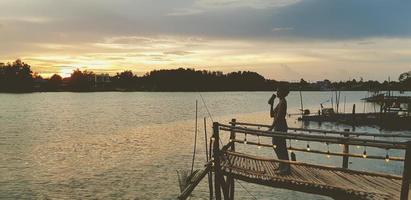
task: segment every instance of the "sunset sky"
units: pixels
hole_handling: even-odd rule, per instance
[[[355,78],[386,80],[388,76],[395,80],[400,73],[411,70],[411,0],[405,0],[161,0],[0,0],[0,62],[10,62],[18,58],[30,64],[35,71],[46,77],[55,72],[67,77],[74,68],[87,69],[100,73],[113,73],[128,69],[139,74],[155,69],[186,67],[211,70],[220,70],[226,72],[242,70],[256,71],[268,78],[280,80],[298,80],[302,78],[313,81],[327,78],[333,80],[345,80]]]

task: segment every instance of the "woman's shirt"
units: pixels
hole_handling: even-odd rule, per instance
[[[287,106],[287,100],[286,102],[285,98],[281,98],[278,103],[274,110],[274,129],[277,130],[286,130],[288,127],[286,120]]]

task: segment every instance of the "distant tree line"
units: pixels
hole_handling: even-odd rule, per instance
[[[140,76],[135,75],[132,71],[124,71],[112,76],[105,74],[97,74],[91,71],[82,71],[78,69],[73,71],[70,77],[64,78],[57,74],[55,74],[49,78],[44,78],[33,72],[30,66],[19,59],[12,63],[0,64],[0,92],[32,92],[65,91],[85,92],[94,91],[271,91],[276,89],[279,84],[288,84],[291,90],[309,90],[313,91],[322,90],[369,90],[373,91],[390,90],[411,90],[411,72],[406,72],[400,75],[398,81],[383,81],[385,82],[356,80],[333,82],[326,80],[314,82],[308,82],[302,79],[298,82],[281,82],[267,79],[255,72],[247,71],[241,71],[228,73],[224,73],[219,71],[202,71],[184,68],[164,70],[155,70]]]

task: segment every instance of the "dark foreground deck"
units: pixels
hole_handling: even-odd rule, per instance
[[[290,175],[278,175],[275,171],[281,161],[273,159],[265,159],[239,153],[227,151],[224,155],[221,164],[223,174],[244,181],[263,185],[315,194],[325,195],[337,199],[400,199],[400,194],[402,178],[398,176],[377,174],[357,171],[340,168],[322,166],[296,162],[292,162],[292,171]]]

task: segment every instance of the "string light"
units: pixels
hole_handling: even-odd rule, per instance
[[[386,161],[387,163],[391,160],[390,159],[388,152],[389,149],[386,149],[385,163]]]
[[[274,144],[272,145],[273,149],[276,149],[278,147]]]
[[[330,155],[329,147],[329,144],[330,143],[326,142],[327,148],[327,158],[328,158],[332,157]]]
[[[211,137],[211,141],[214,141],[216,139],[213,137]]]
[[[247,134],[244,134],[244,144],[247,144]]]
[[[309,143],[307,143],[307,151],[310,151],[311,150],[310,147]]]
[[[261,149],[260,142],[260,136],[258,136],[258,149]]]
[[[366,146],[364,146],[363,157],[363,158],[367,158]]]

